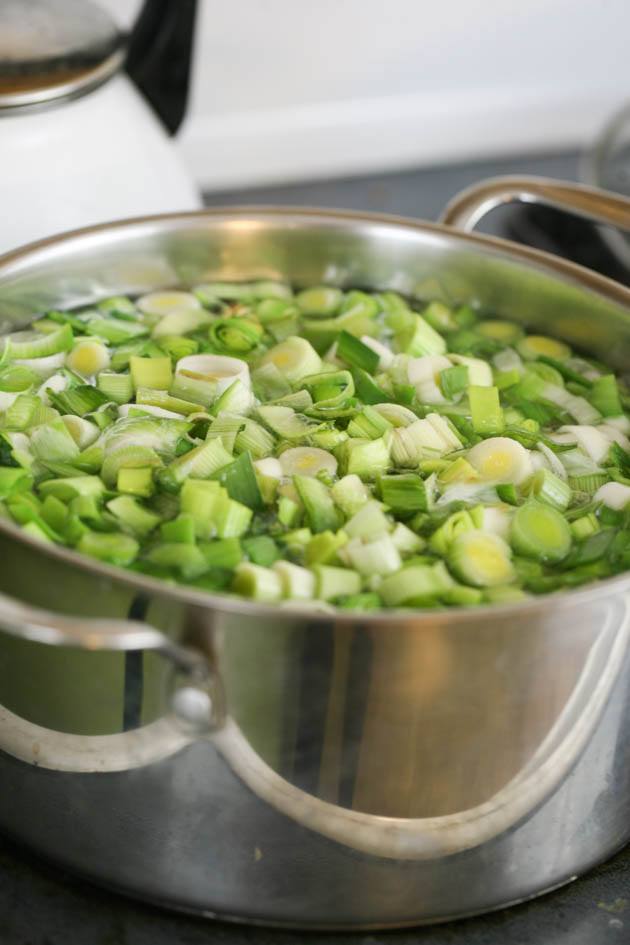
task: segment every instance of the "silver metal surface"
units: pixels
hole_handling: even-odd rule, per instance
[[[630,231],[630,198],[580,184],[529,177],[497,177],[473,186],[461,192],[447,206],[440,218],[443,223],[471,232],[480,220],[495,208],[505,204],[515,202],[539,204],[559,210],[564,210],[597,223],[604,223]]]
[[[103,83],[121,67],[124,59],[123,36],[110,16],[102,7],[88,0],[3,0],[0,4],[0,116],[14,113],[19,110],[47,105],[62,99],[76,98]]]
[[[177,908],[271,923],[348,928],[408,924],[477,912],[522,899],[569,879],[620,846],[630,835],[630,616],[630,579],[624,575],[587,588],[515,605],[464,611],[352,615],[259,605],[163,583],[81,558],[70,550],[40,545],[0,519],[1,592],[29,605],[28,615],[0,598],[0,680],[0,826],[36,849],[92,879]],[[43,242],[0,259],[0,328],[26,323],[38,309],[89,302],[112,291],[131,292],[210,279],[285,278],[299,284],[327,281],[345,286],[386,287],[454,302],[475,299],[499,313],[598,352],[622,368],[630,364],[630,291],[545,254],[449,228],[378,216],[315,211],[241,208],[112,224]],[[174,686],[169,662],[144,646],[163,648],[163,641],[199,653],[206,680],[183,676]],[[479,193],[477,204],[497,199],[497,186]],[[471,195],[465,203],[469,223],[478,213]]]

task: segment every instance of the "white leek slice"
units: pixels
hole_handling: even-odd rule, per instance
[[[599,487],[593,497],[594,501],[601,502],[608,507],[615,510],[623,510],[630,502],[630,486],[615,482],[609,482]]]
[[[463,365],[468,368],[468,376],[469,384],[477,386],[493,386],[493,380],[492,370],[489,364],[482,359],[455,354],[450,354],[450,359],[453,363]]]
[[[559,477],[566,480],[567,478],[567,473],[564,466],[554,451],[540,441],[537,446],[538,451],[545,457],[549,469]]]
[[[210,319],[206,312],[201,309],[187,308],[176,309],[163,316],[153,329],[152,334],[154,338],[159,338],[171,335],[175,336],[184,335],[195,330],[205,324],[209,323]]]
[[[269,350],[261,360],[261,365],[272,363],[291,384],[296,384],[303,378],[321,371],[322,365],[321,359],[309,342],[302,338],[296,336],[292,336]]]
[[[12,392],[0,391],[0,410],[4,411],[8,409],[22,392]]]
[[[553,384],[546,384],[542,391],[542,397],[567,411],[580,425],[586,425],[594,423],[601,419],[601,415],[585,398],[571,394],[566,389]]]
[[[511,483],[518,485],[533,473],[533,465],[529,451],[518,442],[507,437],[491,437],[477,444],[470,449],[466,457],[468,461],[486,481],[498,483]]]
[[[451,445],[441,430],[437,429],[428,417],[423,419],[419,419],[402,431],[416,438],[417,443],[421,446],[444,453],[450,451]],[[462,445],[458,441],[458,446]]]
[[[566,344],[550,337],[539,335],[528,335],[517,342],[517,349],[523,358],[527,360],[531,360],[536,359],[542,356],[550,357],[556,360],[563,361],[568,359],[571,355],[571,350]]]
[[[578,448],[573,449],[564,451],[558,455],[565,469],[570,476],[576,476],[600,473],[604,470],[585,452]],[[553,437],[554,441],[558,441],[561,436],[571,436],[571,434],[558,434]]]
[[[144,295],[137,299],[136,304],[138,309],[146,314],[156,316],[165,316],[172,312],[185,309],[190,310],[201,309],[201,302],[191,293],[180,291],[159,291]]]
[[[39,358],[15,359],[12,363],[21,365],[34,371],[42,378],[47,378],[51,376],[64,366],[66,356],[65,352],[60,352],[44,357]]]
[[[290,407],[270,404],[260,406],[257,411],[259,417],[274,433],[286,439],[293,439],[302,437],[313,431],[318,425],[316,421],[310,420],[302,415],[297,413]]]
[[[597,427],[598,431],[608,439],[611,444],[616,443],[626,450],[630,450],[630,439],[617,426],[613,425],[607,421]]]
[[[536,450],[532,450],[530,453],[530,457],[532,464],[533,469],[535,472],[542,469],[548,468],[548,464],[545,456],[540,452]]]
[[[61,419],[81,451],[96,441],[100,435],[100,429],[93,423],[78,416],[72,415],[64,415]]]
[[[368,488],[356,474],[349,474],[340,479],[331,486],[331,494],[335,503],[348,518],[354,515],[370,498],[370,493]]]
[[[219,413],[226,411],[235,414],[247,415],[254,405],[255,401],[251,388],[238,377],[232,381],[220,395],[220,396],[213,406],[213,410]],[[217,390],[220,386],[218,383]]]
[[[453,447],[442,433],[435,428],[428,418],[416,420],[407,427],[400,427],[386,431],[383,438],[391,453],[391,457],[395,466],[406,468],[413,468],[429,453],[436,457],[452,451]],[[462,445],[458,442],[458,447]]]
[[[508,584],[516,578],[511,559],[511,547],[495,533],[479,530],[461,532],[454,540],[449,551],[449,565],[454,574],[463,582],[478,587],[498,586]]]
[[[373,405],[372,409],[378,413],[394,427],[405,427],[415,422],[418,418],[416,414],[408,408],[398,404],[392,403],[382,403]]]
[[[602,376],[602,372],[597,369],[591,364],[583,359],[578,357],[573,357],[568,359],[566,363],[569,368],[583,376],[586,380],[594,381]]]
[[[130,415],[139,417],[144,413],[161,418],[182,419],[182,415],[158,406],[147,405],[143,405],[131,403],[118,406],[118,416],[124,419]]]
[[[15,431],[17,432],[8,432],[4,433],[4,437],[10,444],[13,450],[20,451],[24,453],[28,453],[30,446],[29,436],[24,433]]]
[[[498,502],[498,497],[495,488],[488,483],[474,483],[463,482],[459,483],[454,483],[443,488],[441,494],[435,503],[435,507],[443,507],[455,502],[463,502],[467,504],[494,503]]]
[[[247,389],[252,388],[248,364],[240,359],[227,356],[204,354],[185,356],[178,361],[176,367],[176,373],[184,371],[206,378],[216,383],[216,395],[220,395],[238,379]]]
[[[344,526],[344,530],[350,538],[361,538],[365,540],[370,540],[388,532],[390,528],[389,520],[383,511],[381,503],[371,499],[361,507]]]
[[[394,354],[386,345],[367,335],[363,335],[359,340],[379,356],[378,371],[385,371],[390,367],[394,359]]]
[[[423,539],[402,522],[397,522],[391,534],[391,538],[398,551],[402,554],[411,554],[421,550],[423,546]]]
[[[446,446],[453,450],[460,449],[463,445],[460,438],[447,419],[435,413],[429,413],[426,418],[433,428],[443,440]]]
[[[409,382],[414,385],[427,380],[435,380],[443,370],[447,369],[452,366],[449,358],[441,355],[427,355],[422,357],[410,358],[407,363],[407,374]]]
[[[109,351],[105,345],[95,340],[83,340],[77,342],[72,349],[66,356],[66,364],[69,369],[85,377],[92,377],[102,371],[107,369],[110,363]]]
[[[512,348],[507,348],[496,353],[493,357],[493,365],[500,371],[518,370],[520,374],[524,372],[524,366],[520,355]]]
[[[567,425],[561,427],[559,433],[573,436],[573,442],[577,443],[581,450],[589,456],[594,462],[599,463],[604,460],[608,453],[610,448],[610,440],[605,437],[597,428],[587,425]]]
[[[295,475],[315,477],[320,472],[326,472],[333,476],[337,473],[337,461],[332,454],[322,449],[307,447],[295,447],[284,451],[279,458],[284,476],[291,477]]]
[[[62,419],[60,417],[48,423],[36,427],[31,436],[30,445],[33,455],[38,459],[55,462],[70,462],[78,456],[80,449]]]
[[[187,421],[182,419],[181,415],[177,415],[177,419],[160,419],[142,416],[121,418],[111,426],[107,428],[103,435],[103,443],[106,455],[123,448],[134,447],[144,447],[164,453],[171,453],[175,448],[178,440],[187,432],[189,425]]]
[[[254,466],[257,472],[262,476],[279,480],[285,477],[281,461],[273,457],[267,457],[255,461]]]
[[[390,535],[386,534],[366,543],[357,538],[351,540],[344,547],[344,558],[361,574],[367,577],[392,573],[399,570],[402,565],[400,554]]]
[[[37,391],[37,394],[45,405],[50,406],[50,400],[47,393],[48,390],[58,393],[67,389],[69,382],[68,378],[63,374],[59,373],[51,376],[43,382]],[[0,409],[5,409],[2,405],[2,401],[0,399]]]
[[[441,372],[452,366],[449,359],[441,355],[427,355],[419,358],[410,358],[407,365],[408,382],[415,387],[418,398],[422,403],[433,404],[447,403],[439,385],[439,376]]]
[[[481,510],[481,527],[484,531],[491,532],[497,535],[507,541],[509,537],[511,521],[513,514],[513,510],[509,505],[501,504],[502,505],[484,506]]]
[[[271,566],[280,579],[283,598],[291,600],[310,600],[315,596],[316,582],[314,573],[308,569],[289,562],[278,560]]]
[[[623,433],[630,436],[630,418],[624,415],[622,415],[615,417],[607,417],[605,422],[607,426],[612,426],[619,430]]]
[[[393,359],[387,371],[393,382],[397,384],[401,384],[405,385],[410,383],[408,373],[408,366],[411,359],[409,355],[405,354],[396,354]]]

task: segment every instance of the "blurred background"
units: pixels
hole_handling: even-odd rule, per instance
[[[0,251],[52,232],[116,217],[226,203],[293,203],[377,210],[434,219],[457,190],[490,175],[531,173],[573,179],[630,194],[630,61],[627,52],[630,18],[629,0],[441,0],[316,0],[230,0],[0,0],[0,118],[0,199],[17,207],[0,238]],[[484,228],[567,256],[626,281],[630,279],[630,246],[624,237],[545,210],[522,209],[496,212]],[[31,193],[38,214],[24,212],[23,192]]]
[[[627,55],[630,4],[625,0],[528,0],[519,4],[502,0],[318,0],[317,4],[287,0],[233,0],[227,5],[208,0],[180,0],[193,17],[186,107],[175,137],[177,148],[208,205],[249,202],[306,204],[376,210],[434,219],[456,191],[489,175],[529,173],[579,180],[630,194],[630,117],[623,108],[630,99],[630,62]],[[548,210],[515,208],[495,213],[483,228],[563,255],[630,283],[630,249],[624,236]],[[138,0],[99,0],[123,28],[130,29],[142,5]]]
[[[630,6],[626,0],[528,0],[518,3],[495,0],[317,0],[316,4],[298,0],[232,0],[227,4],[198,0],[188,111],[178,134],[178,146],[197,181],[206,192],[435,165],[487,157],[543,153],[588,147],[606,119],[630,96],[630,67],[627,54]],[[125,28],[131,25],[141,4],[136,0],[99,0]]]

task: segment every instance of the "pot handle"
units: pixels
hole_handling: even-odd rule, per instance
[[[540,177],[516,177],[506,176],[493,178],[473,185],[457,194],[447,205],[440,217],[440,222],[469,232],[493,209],[514,202],[536,204],[571,213],[596,223],[609,225],[625,230],[630,230],[630,199],[598,188]]]
[[[52,612],[37,608],[0,592],[0,630],[23,640],[54,646],[69,646],[91,651],[135,651],[152,650],[170,662],[180,679],[171,697],[171,705],[176,719],[189,729],[206,733],[211,731],[223,722],[222,701],[217,695],[217,681],[210,665],[202,653],[174,642],[162,632],[142,621],[131,619],[99,618],[86,618]]]
[[[55,613],[37,608],[4,594],[0,593],[0,628],[8,634],[34,642],[57,646],[72,646],[95,651],[105,650],[126,651],[147,649],[161,652],[180,668],[186,669],[200,661],[191,651],[175,644],[159,631],[143,622],[131,619],[87,618]]]

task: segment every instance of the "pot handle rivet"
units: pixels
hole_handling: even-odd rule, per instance
[[[217,720],[215,716],[214,702],[210,693],[206,690],[197,686],[180,686],[173,694],[171,698],[171,708],[179,723],[184,727],[195,732],[212,731],[217,725]]]

